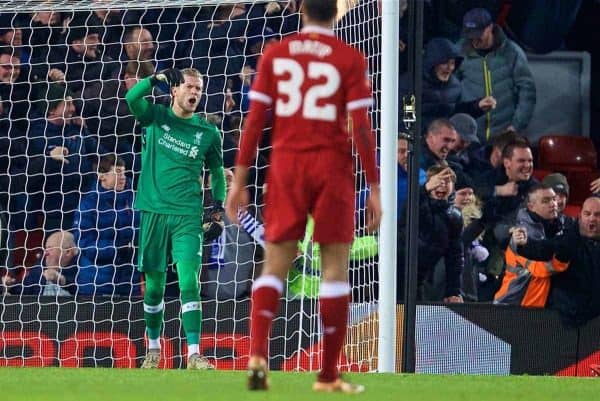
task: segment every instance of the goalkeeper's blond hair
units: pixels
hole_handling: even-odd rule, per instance
[[[203,79],[203,77],[201,73],[197,70],[194,68],[184,68],[186,69],[182,69],[181,72],[183,76],[188,76],[197,78],[201,80]]]

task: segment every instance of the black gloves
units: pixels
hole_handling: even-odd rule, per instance
[[[575,227],[569,227],[564,230],[563,235],[556,237],[554,241],[555,258],[561,262],[569,262],[573,257],[577,251],[577,245],[581,240],[578,235],[578,227],[574,226]]]
[[[164,82],[170,87],[175,87],[180,85],[184,80],[183,75],[179,69],[173,68],[169,68],[171,69],[166,69],[156,73],[152,75],[151,80],[152,85],[155,85],[160,82]]]

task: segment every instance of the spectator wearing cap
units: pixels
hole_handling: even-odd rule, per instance
[[[43,192],[36,191],[32,194],[32,203],[45,211],[45,228],[49,230],[60,228],[71,229],[73,213],[78,207],[80,193],[89,188],[95,176],[93,165],[97,162],[97,155],[107,153],[99,144],[95,136],[90,135],[84,120],[76,114],[76,110],[71,93],[63,84],[50,83],[45,94],[48,106],[40,111],[41,116],[33,117],[28,135],[29,143],[28,149],[30,181],[35,182]]]
[[[458,134],[457,140],[450,155],[448,157],[452,162],[460,164],[464,171],[468,170],[472,155],[474,153],[480,148],[480,141],[477,135],[477,124],[474,118],[465,113],[458,113],[451,117],[450,121]]]
[[[563,225],[573,224],[576,221],[573,218],[564,214],[565,208],[568,203],[570,188],[567,179],[563,174],[559,173],[555,173],[547,175],[543,180],[542,184],[549,187],[553,188],[556,195],[558,211],[558,217],[561,221]]]
[[[471,10],[464,15],[463,22],[462,44],[464,59],[457,73],[458,77],[462,83],[464,100],[477,99],[487,96],[494,96],[497,102],[496,107],[487,111],[485,115],[478,119],[479,126],[478,133],[482,143],[486,143],[499,133],[507,129],[519,132],[527,127],[532,117],[536,101],[536,93],[535,84],[531,74],[525,54],[519,46],[511,40],[507,38],[502,29],[494,23],[489,12],[481,7]]]
[[[423,63],[422,113],[422,119],[424,128],[432,121],[438,118],[450,118],[453,114],[462,112],[478,117],[495,106],[496,102],[492,95],[469,101],[463,101],[461,84],[455,74],[455,70],[459,67],[463,59],[458,48],[446,38],[433,38],[426,45]],[[399,78],[399,91],[401,95],[408,94],[410,79],[407,72]]]
[[[118,68],[118,63],[108,56],[101,54],[100,39],[101,30],[96,26],[88,26],[86,18],[75,18],[70,21],[67,36],[68,49],[66,56],[66,62],[58,64],[56,67],[64,72],[67,85],[70,90],[77,98],[87,84],[108,79],[115,68]]]

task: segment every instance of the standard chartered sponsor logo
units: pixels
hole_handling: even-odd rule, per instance
[[[178,139],[165,132],[162,137],[158,139],[158,144],[170,150],[182,155],[195,159],[198,154],[198,147],[185,142]]]

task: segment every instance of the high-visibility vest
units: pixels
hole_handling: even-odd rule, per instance
[[[505,252],[505,272],[502,284],[495,296],[494,303],[517,305],[542,308],[545,307],[551,284],[551,276],[567,269],[570,263],[562,262],[553,257],[551,261],[541,261],[531,260],[519,255],[509,246],[508,246]]]

